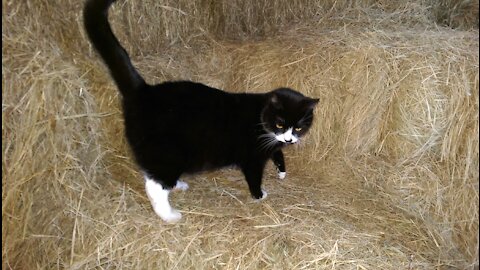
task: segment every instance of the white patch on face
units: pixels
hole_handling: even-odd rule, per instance
[[[289,128],[287,131],[281,134],[275,135],[275,138],[279,141],[286,143],[295,143],[299,140],[298,139],[295,135],[292,134],[293,130],[293,128]]]
[[[168,196],[171,191],[163,189],[162,185],[156,182],[152,179],[144,175],[145,181],[145,187],[148,198],[149,198],[155,212],[160,218],[166,222],[171,223],[178,222],[181,218],[181,213],[171,207],[168,200]]]
[[[278,175],[279,179],[284,179],[286,176],[286,172],[279,172]]]

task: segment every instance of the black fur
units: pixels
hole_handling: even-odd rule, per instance
[[[301,131],[294,131],[299,137],[308,131],[313,119],[313,109],[318,100],[309,98],[293,90],[284,88],[261,94],[239,94],[229,93],[198,83],[188,81],[168,82],[156,85],[148,85],[130,62],[130,58],[113,34],[108,21],[108,8],[115,0],[88,0],[84,10],[84,21],[88,36],[95,47],[109,68],[110,72],[122,95],[126,135],[138,164],[145,173],[167,189],[174,187],[180,176],[185,173],[192,173],[234,165],[239,167],[245,175],[251,193],[254,198],[262,198],[261,181],[266,162],[271,158],[280,171],[285,172],[285,165],[281,148],[287,144],[272,139],[275,132],[283,132],[277,126],[302,128]]]

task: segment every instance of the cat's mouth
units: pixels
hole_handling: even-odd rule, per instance
[[[292,134],[292,129],[290,128],[285,132],[280,134],[276,134],[275,137],[276,140],[286,144],[293,144],[297,142],[298,142],[298,138],[296,135]]]
[[[289,140],[291,141],[283,140],[278,140],[278,139],[276,140],[280,142],[288,145],[289,144],[295,144],[298,140],[297,141]]]

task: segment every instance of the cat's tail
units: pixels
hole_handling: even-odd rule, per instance
[[[108,8],[116,0],[88,0],[85,5],[83,14],[84,18],[84,23],[86,30],[88,36],[94,46],[99,53],[110,70],[111,75],[116,83],[122,95],[127,98],[146,85],[144,80],[133,65],[128,54],[119,42],[113,33],[108,20]]]

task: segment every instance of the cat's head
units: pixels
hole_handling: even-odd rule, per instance
[[[296,143],[308,131],[312,124],[313,118],[313,111],[319,100],[307,97],[296,91],[286,88],[279,88],[267,94],[268,98],[267,102],[262,113],[261,120],[265,131],[278,141],[283,143],[290,144]]]

